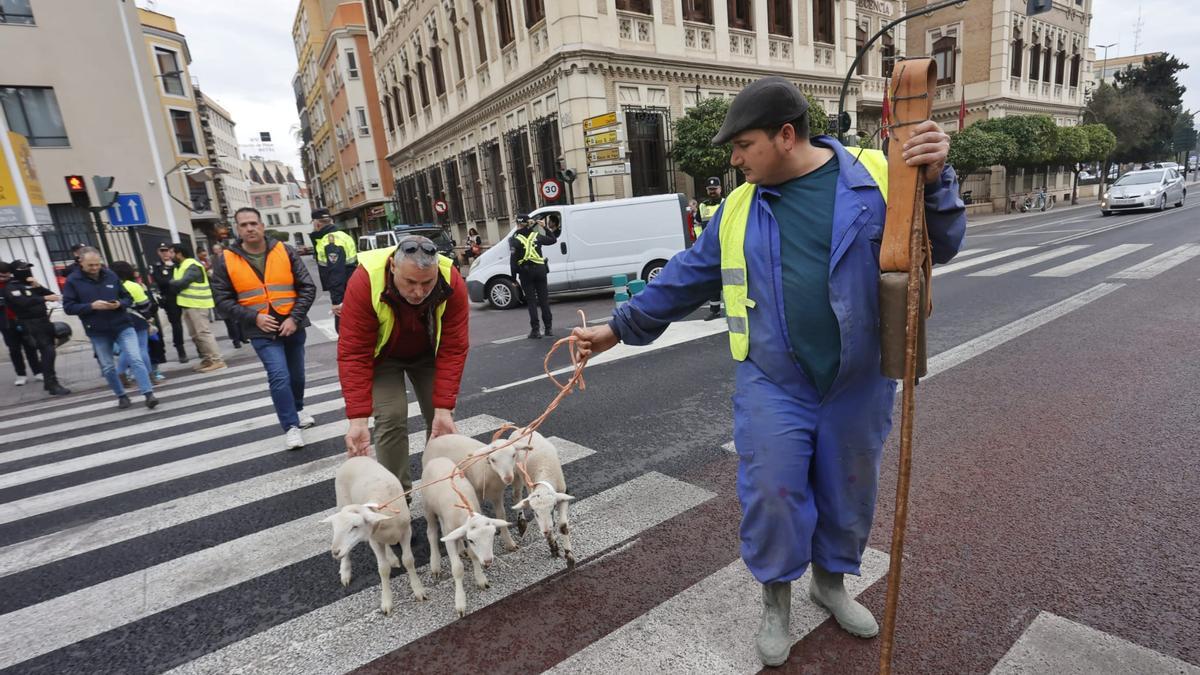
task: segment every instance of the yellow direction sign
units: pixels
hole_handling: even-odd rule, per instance
[[[25,222],[16,185],[16,177],[10,172],[9,164],[0,148],[0,225],[18,225],[49,224],[53,223],[33,162],[33,158],[27,140],[23,135],[10,131],[8,135],[17,167],[33,210],[36,223]]]
[[[591,131],[600,129],[618,124],[617,112],[609,112],[604,114],[588,118],[584,120],[583,125],[585,133]]]
[[[587,156],[589,164],[593,164],[620,160],[624,158],[623,147],[607,147],[589,151]]]
[[[619,135],[617,129],[611,130],[589,135],[585,137],[585,145],[589,148],[600,146],[615,144],[619,142]]]

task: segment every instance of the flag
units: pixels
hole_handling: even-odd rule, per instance
[[[881,130],[880,135],[881,139],[886,139],[889,135],[888,129],[890,122],[890,106],[889,102],[890,94],[890,82],[885,79],[884,95],[882,104],[881,123]]]
[[[965,99],[965,87],[964,85],[961,101],[959,113],[958,128],[959,132],[963,130],[965,125],[965,118],[967,114],[967,109]]]

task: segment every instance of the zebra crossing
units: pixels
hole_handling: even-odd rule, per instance
[[[997,250],[989,248],[968,249],[961,252],[952,262],[934,267],[933,273],[936,278],[961,272],[967,277],[995,277],[1025,272],[1030,278],[1049,278],[1062,279],[1097,270],[1113,270],[1106,277],[1113,279],[1148,280],[1200,256],[1200,243],[1190,243],[1172,247],[1163,251],[1156,245],[1145,243],[1125,243],[1106,247],[1101,247],[1085,244],[1072,244],[1057,246],[1020,246]],[[1152,256],[1126,267],[1116,267],[1118,260],[1136,257],[1141,253]]]

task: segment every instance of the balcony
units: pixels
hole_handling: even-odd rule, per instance
[[[540,54],[549,48],[549,42],[548,31],[544,19],[541,23],[533,28],[530,33],[532,48],[534,54]]]
[[[814,66],[819,68],[834,69],[834,46],[828,44],[814,43]]]
[[[640,14],[617,11],[619,34],[621,40],[651,47],[654,43],[653,17]]]
[[[686,49],[705,52],[714,52],[714,28],[710,25],[698,23],[684,22],[684,40]]]
[[[754,32],[735,29],[729,29],[730,50],[731,54],[737,56],[741,56],[753,59],[756,54],[756,49],[757,37]]]
[[[519,61],[515,41],[502,51],[502,58],[505,75],[513,74],[518,67]]]
[[[936,88],[935,97],[935,101],[954,100],[957,88],[955,84],[950,84],[946,85],[941,85]]]
[[[789,37],[783,37],[769,36],[769,55],[772,60],[788,61],[792,61],[792,39]]]

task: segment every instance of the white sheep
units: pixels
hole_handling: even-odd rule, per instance
[[[461,543],[465,538],[468,553],[472,559],[476,586],[481,589],[489,588],[489,583],[481,568],[490,567],[494,558],[493,546],[496,528],[507,528],[510,524],[505,521],[487,517],[481,514],[478,499],[469,481],[460,475],[455,476],[456,464],[448,458],[440,457],[429,461],[424,465],[422,478],[430,552],[430,572],[435,579],[441,577],[441,555],[437,544],[439,525],[444,535],[441,539],[446,545],[455,587],[455,607],[460,617],[466,613],[466,600],[462,582],[463,566],[460,556]],[[466,498],[469,511],[463,505],[462,498]]]
[[[575,498],[565,492],[566,486],[557,450],[541,433],[519,429],[510,436],[510,440],[517,439],[514,445],[517,462],[523,464],[532,484],[528,495],[522,500],[521,495],[525,486],[523,477],[514,484],[514,500],[513,509],[518,512],[518,529],[522,536],[525,530],[524,508],[529,507],[534,511],[535,519],[549,546],[552,556],[559,557],[559,545],[556,541],[554,532],[555,526],[554,513],[557,509],[557,527],[560,537],[564,556],[569,567],[573,567],[575,563],[571,545],[569,530],[568,502]]]
[[[486,460],[476,460],[463,472],[482,501],[490,504],[496,517],[505,522],[504,493],[506,486],[512,484],[516,460],[514,447],[501,440],[494,445],[506,445],[494,451],[491,444],[485,444],[471,437],[460,435],[443,435],[429,441],[422,455],[423,471],[430,461],[439,457],[449,459],[457,465],[471,457],[486,454]],[[503,545],[509,551],[515,551],[518,547],[507,527],[502,527],[499,531]]]
[[[421,601],[427,599],[426,591],[417,573],[411,547],[411,518],[399,479],[374,459],[366,456],[349,458],[336,471],[335,490],[339,511],[320,522],[332,524],[332,557],[340,562],[340,575],[343,586],[348,586],[351,580],[350,552],[359,542],[367,541],[375,554],[381,583],[381,611],[389,616],[394,605],[390,581],[391,568],[401,566],[390,546],[397,544],[401,546],[403,564],[407,572],[415,599]],[[382,510],[377,506],[389,502],[387,510]]]

